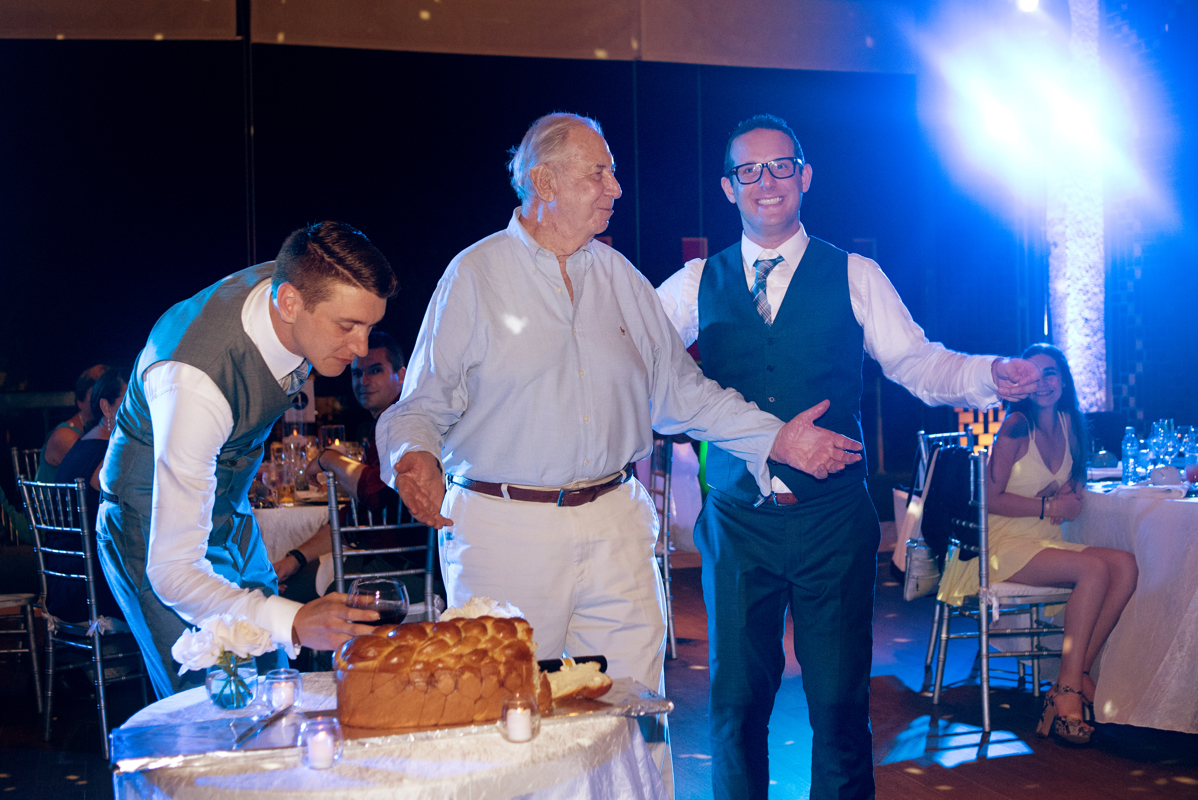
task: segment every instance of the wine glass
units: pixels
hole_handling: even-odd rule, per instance
[[[1182,447],[1187,455],[1194,454],[1198,454],[1198,427],[1192,426],[1181,428],[1182,436]]]
[[[1148,441],[1152,460],[1156,466],[1167,462],[1168,440],[1171,434],[1164,420],[1152,423],[1150,436]]]
[[[371,577],[363,577],[355,580],[351,586],[346,603],[349,607],[379,611],[380,620],[362,622],[369,625],[394,625],[402,623],[406,617],[410,604],[406,586],[393,578]]]

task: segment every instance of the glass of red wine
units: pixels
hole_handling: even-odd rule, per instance
[[[403,583],[392,578],[372,577],[362,577],[353,581],[348,594],[347,606],[351,607],[379,611],[380,620],[361,623],[371,625],[396,625],[403,622],[409,610],[409,599],[406,587]]]

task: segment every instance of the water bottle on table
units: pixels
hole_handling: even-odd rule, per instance
[[[1121,483],[1128,486],[1135,481],[1135,465],[1139,450],[1139,442],[1132,426],[1127,426],[1121,445],[1122,455],[1122,470]]]

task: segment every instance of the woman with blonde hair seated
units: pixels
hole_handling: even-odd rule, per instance
[[[1064,640],[1058,681],[1048,693],[1037,732],[1071,744],[1088,744],[1094,729],[1084,721],[1083,711],[1092,707],[1096,685],[1088,673],[1135,589],[1139,572],[1133,555],[1123,550],[1079,545],[1062,540],[1060,522],[1076,519],[1082,510],[1086,470],[1087,438],[1070,369],[1061,351],[1048,344],[1036,344],[1022,355],[1041,369],[1041,380],[1030,397],[1013,404],[994,442],[989,461],[989,545],[991,581],[1073,588],[1065,606]],[[957,560],[955,551],[946,567],[939,598],[955,606],[979,589],[977,564]]]

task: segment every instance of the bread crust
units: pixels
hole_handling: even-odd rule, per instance
[[[349,640],[335,652],[334,659],[339,715],[342,725],[374,729],[396,729],[470,724],[498,720],[504,700],[521,692],[535,696],[542,714],[547,714],[553,708],[548,682],[536,666],[533,630],[526,620],[481,617],[376,627],[372,634]]]

